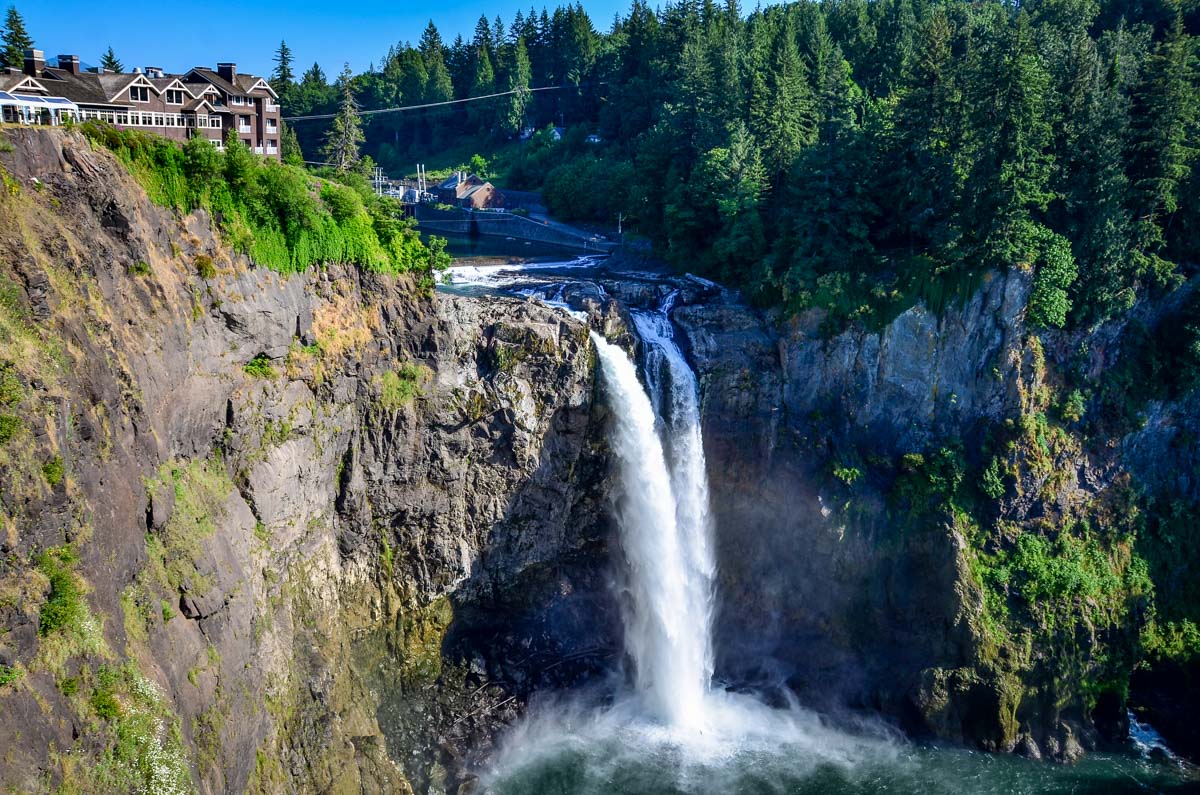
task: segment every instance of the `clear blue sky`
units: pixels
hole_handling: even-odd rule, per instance
[[[281,39],[286,39],[295,56],[298,74],[317,60],[332,80],[347,60],[356,73],[382,58],[393,43],[410,39],[414,45],[431,17],[448,43],[459,33],[469,37],[481,12],[492,18],[499,12],[507,26],[518,9],[527,14],[531,0],[504,2],[473,0],[323,0],[254,0],[247,2],[216,0],[205,3],[135,0],[114,4],[90,0],[0,0],[3,9],[15,1],[36,44],[49,58],[59,54],[75,54],[93,66],[110,43],[127,69],[151,64],[173,72],[220,61],[235,61],[244,72],[266,75],[273,69],[272,56]],[[615,12],[626,12],[629,0],[584,0],[583,4],[599,30],[608,30]]]

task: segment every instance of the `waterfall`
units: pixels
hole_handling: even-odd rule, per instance
[[[658,313],[635,313],[634,321],[646,346],[646,374],[651,396],[642,387],[633,364],[623,351],[593,332],[604,380],[613,404],[615,421],[612,443],[619,467],[620,487],[616,500],[616,514],[628,570],[629,599],[625,612],[625,647],[634,664],[637,693],[648,713],[676,728],[704,731],[708,718],[707,702],[713,669],[711,630],[714,565],[711,547],[707,481],[701,441],[696,379],[675,342],[667,315],[673,295]]]

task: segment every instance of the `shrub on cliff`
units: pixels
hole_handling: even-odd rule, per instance
[[[135,130],[121,130],[96,122],[87,122],[81,127],[89,138],[111,150],[127,166],[155,203],[184,212],[204,208],[215,217],[227,243],[260,265],[283,273],[300,271],[328,262],[346,262],[380,273],[418,272],[427,281],[433,272],[450,264],[440,245],[423,243],[398,201],[374,195],[367,184],[348,175],[345,184],[315,177],[304,169],[257,157],[233,135],[223,153],[201,138],[192,138],[182,146],[166,139]]]

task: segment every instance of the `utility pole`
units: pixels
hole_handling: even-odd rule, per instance
[[[623,218],[623,212],[619,211],[618,218],[618,242],[623,244],[623,234],[622,230]]]

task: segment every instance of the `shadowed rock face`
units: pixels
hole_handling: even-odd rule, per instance
[[[716,630],[719,674],[732,681],[787,682],[812,703],[876,708],[912,732],[997,750],[1069,759],[1127,730],[1121,699],[1091,696],[1072,665],[1099,666],[1134,655],[1146,608],[1135,605],[1120,624],[1101,630],[1084,621],[1061,630],[1053,645],[1027,657],[987,633],[982,585],[972,569],[974,552],[961,524],[948,514],[914,520],[889,498],[901,457],[958,440],[968,461],[980,461],[985,435],[1044,405],[1045,382],[1086,349],[1092,376],[1098,379],[1120,356],[1123,328],[1118,322],[1087,332],[1029,334],[1023,323],[1030,277],[1016,271],[989,279],[971,301],[936,318],[917,306],[878,332],[855,329],[825,339],[815,313],[783,323],[724,296],[681,306],[674,312],[702,384],[705,440],[717,528],[721,609]],[[1195,447],[1178,444],[1196,433],[1195,393],[1173,404],[1151,404],[1145,425],[1125,436],[1062,449],[1039,473],[1020,467],[1018,480],[991,509],[1015,531],[1052,532],[1094,509],[1107,522],[1105,505],[1129,483],[1197,498]],[[1188,672],[1170,672],[1176,684],[1156,690],[1144,675],[1134,679],[1156,724],[1176,725],[1181,748],[1195,735],[1163,705],[1186,703]],[[1139,308],[1139,320],[1151,325],[1170,303]],[[850,488],[836,476],[838,466],[860,467]]]
[[[340,266],[286,277],[256,268],[222,247],[203,213],[180,219],[153,205],[117,162],[74,135],[37,129],[6,134],[13,147],[0,161],[19,187],[0,206],[0,280],[8,318],[20,317],[22,338],[0,353],[0,364],[19,386],[16,409],[28,415],[16,447],[5,447],[0,577],[17,597],[0,601],[0,662],[24,671],[18,683],[3,687],[0,785],[22,789],[80,774],[62,766],[58,753],[104,745],[86,696],[101,666],[129,663],[157,688],[182,729],[183,747],[201,791],[407,791],[408,783],[456,776],[456,742],[489,733],[535,687],[584,677],[612,654],[614,630],[606,580],[608,526],[597,508],[607,472],[586,327],[557,311],[510,299],[475,300],[422,293],[408,277],[383,277]],[[75,569],[98,627],[94,644],[51,660],[37,620],[48,587],[31,560],[39,551],[71,542],[81,558]],[[40,470],[57,456],[66,476],[50,485]],[[84,696],[66,696],[60,683],[72,677],[83,685]],[[199,259],[210,259],[218,275],[200,278]]]

